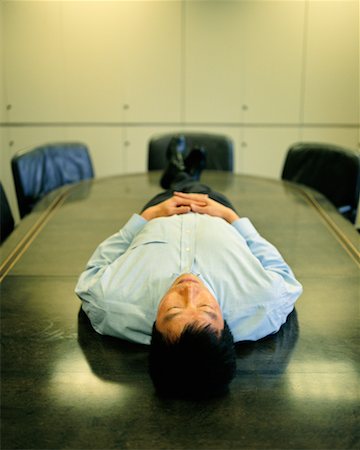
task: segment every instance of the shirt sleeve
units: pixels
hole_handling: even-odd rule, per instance
[[[295,278],[290,268],[284,260],[279,251],[269,242],[260,235],[248,218],[241,218],[232,223],[232,224],[245,240],[251,252],[260,262],[264,269],[276,272],[283,276],[290,275]]]
[[[245,240],[250,251],[259,262],[270,278],[273,282],[272,285],[277,287],[274,291],[273,301],[270,301],[266,308],[267,312],[267,320],[271,322],[271,326],[263,328],[264,332],[256,336],[256,340],[272,332],[276,332],[285,321],[288,315],[293,309],[296,301],[301,294],[303,289],[302,286],[296,278],[294,274],[277,249],[269,242],[260,235],[248,218],[241,218],[232,223],[235,228]]]
[[[138,214],[134,214],[120,231],[111,236],[100,244],[95,251],[88,262],[85,270],[80,276],[75,289],[76,294],[83,300],[93,303],[96,303],[97,307],[101,307],[101,295],[99,282],[104,272],[108,266],[126,252],[134,238],[145,225],[148,222]]]

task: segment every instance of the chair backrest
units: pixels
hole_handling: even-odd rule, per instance
[[[28,151],[18,153],[13,157],[11,162],[20,215],[21,218],[30,212],[38,201],[48,193],[61,186],[94,177],[94,173],[91,159],[87,148],[84,144],[78,143],[57,143],[44,145]]]
[[[167,148],[172,137],[176,135],[184,135],[186,142],[187,152],[191,150],[193,147],[200,146],[205,148],[207,153],[206,164],[206,169],[213,170],[233,171],[233,143],[227,136],[203,133],[181,132],[179,133],[172,133],[155,136],[150,140],[148,152],[148,171],[165,169],[167,164],[166,153]]]
[[[10,235],[14,228],[14,220],[7,198],[6,194],[4,190],[1,181],[0,183],[0,217],[1,221],[0,226],[1,224],[0,231],[0,244],[2,244],[9,235]]]
[[[292,146],[288,151],[285,161],[282,174],[282,179],[291,181],[305,185],[318,191],[328,198],[338,209],[345,217],[354,222],[358,205],[360,186],[360,155],[354,151],[332,145],[313,143],[299,143]]]

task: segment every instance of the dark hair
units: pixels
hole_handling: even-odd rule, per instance
[[[210,325],[202,327],[195,323],[187,325],[177,340],[170,340],[157,330],[155,321],[153,327],[149,358],[149,371],[156,391],[162,396],[200,398],[216,396],[226,393],[230,382],[235,375],[236,367],[236,359],[233,336],[226,322],[220,336]]]

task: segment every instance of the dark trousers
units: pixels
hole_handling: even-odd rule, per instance
[[[202,182],[193,179],[190,175],[182,171],[175,174],[174,175],[170,188],[165,191],[160,193],[154,197],[144,206],[143,211],[149,207],[156,205],[172,197],[174,191],[182,192],[187,193],[195,193],[208,194],[209,198],[210,198],[230,208],[236,212],[235,208],[227,198],[222,194],[211,189],[211,187],[201,183]]]

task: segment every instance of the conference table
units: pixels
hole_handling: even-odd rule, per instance
[[[358,420],[359,392],[358,378],[359,268],[359,235],[351,224],[341,217],[326,199],[314,191],[282,181],[222,172],[205,172],[202,181],[228,196],[241,216],[249,217],[262,235],[278,248],[303,285],[304,291],[284,326],[275,334],[256,342],[237,343],[237,373],[228,394],[222,397],[199,401],[163,399],[156,395],[147,372],[148,348],[95,333],[83,311],[74,290],[77,279],[97,245],[120,228],[134,212],[139,212],[148,199],[159,192],[159,172],[96,179],[62,187],[46,196],[17,227],[1,248],[1,423],[1,448],[6,449],[249,449],[338,449],[359,448]]]

